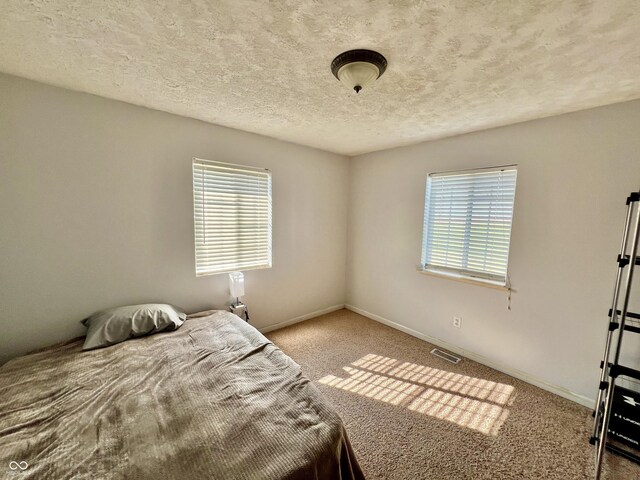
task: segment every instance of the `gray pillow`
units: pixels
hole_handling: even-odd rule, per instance
[[[128,339],[159,332],[166,330],[174,330],[181,326],[186,318],[186,314],[173,306],[166,304],[144,304],[119,307],[98,312],[83,320],[83,324],[88,327],[86,338],[82,350],[88,350],[111,345],[122,342]]]

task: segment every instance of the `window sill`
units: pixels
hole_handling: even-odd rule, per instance
[[[417,272],[425,275],[447,279],[469,284],[472,284],[490,288],[505,291],[511,290],[504,284],[499,282],[477,278],[473,278],[455,274],[418,268]]]

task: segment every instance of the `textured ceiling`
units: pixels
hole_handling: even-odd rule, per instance
[[[288,1],[188,0],[161,2],[154,0],[0,0],[0,71],[76,90],[83,91],[344,154],[352,155],[640,97],[640,7],[637,0],[492,0],[425,1],[397,0]],[[335,55],[352,48],[372,48],[385,55],[390,63],[384,76],[357,96],[333,78],[329,66]]]

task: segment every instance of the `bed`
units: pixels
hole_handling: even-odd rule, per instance
[[[12,360],[0,368],[0,470],[10,478],[31,479],[240,479],[364,479],[340,418],[313,384],[302,375],[300,367],[254,328],[228,312],[216,311],[190,317],[179,330],[126,341],[108,348],[81,351],[82,340],[75,340]]]

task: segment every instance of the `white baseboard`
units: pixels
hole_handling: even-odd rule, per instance
[[[540,378],[527,373],[501,364],[493,361],[481,355],[463,349],[436,338],[427,335],[377,315],[361,309],[352,305],[346,304],[345,308],[373,320],[445,349],[521,380],[589,408],[593,408],[595,404],[595,400],[550,383]]]
[[[261,333],[265,333],[285,327],[297,323],[319,316],[333,312],[345,308],[345,304],[339,304],[320,310],[319,310],[288,320],[264,327],[258,329]]]

